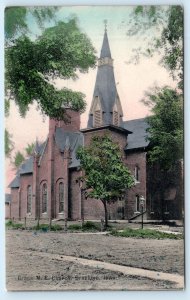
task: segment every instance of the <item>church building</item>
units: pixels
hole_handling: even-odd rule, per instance
[[[60,121],[49,119],[49,132],[46,141],[41,145],[36,141],[34,154],[23,163],[17,172],[16,176],[10,184],[11,193],[9,205],[10,217],[16,219],[28,218],[82,220],[94,220],[104,218],[104,210],[102,202],[94,199],[85,199],[83,190],[78,179],[82,173],[80,162],[76,157],[77,147],[89,145],[92,137],[96,135],[102,136],[106,134],[111,136],[112,140],[118,144],[122,152],[123,162],[129,169],[135,180],[135,184],[131,189],[127,190],[124,197],[113,204],[108,205],[108,216],[111,221],[120,219],[133,220],[141,214],[140,196],[145,199],[144,208],[144,218],[148,220],[182,220],[183,209],[182,186],[183,188],[181,164],[176,166],[176,172],[171,173],[163,182],[160,172],[159,166],[151,166],[148,162],[148,151],[151,146],[146,138],[147,134],[146,130],[148,126],[146,119],[139,119],[124,121],[125,112],[123,111],[115,80],[114,68],[106,29],[105,31],[100,56],[98,60],[97,74],[91,106],[89,113],[87,128],[80,129],[80,113],[67,108],[67,113],[69,117],[69,122]]]

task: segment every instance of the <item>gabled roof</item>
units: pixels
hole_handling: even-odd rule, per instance
[[[16,176],[11,182],[8,186],[10,188],[19,188],[20,186],[20,174],[21,173],[17,172]]]
[[[33,158],[32,156],[30,157],[21,165],[20,170],[20,175],[24,174],[33,173]]]
[[[143,148],[147,147],[149,145],[149,141],[147,139],[148,135],[147,131],[146,131],[148,127],[148,124],[145,117],[140,119],[136,119],[123,122],[123,127],[128,130],[132,131],[132,134],[128,135],[128,137],[127,139],[128,143],[125,149],[126,150],[130,150],[134,149]]]
[[[11,194],[7,194],[6,192],[5,197],[5,203],[8,203],[8,205],[11,201]]]
[[[55,141],[57,145],[61,152],[64,152],[65,149],[70,149],[71,151],[71,162],[69,166],[69,168],[72,168],[80,166],[80,161],[76,159],[76,152],[79,146],[81,146],[84,144],[83,139],[83,134],[80,132],[68,132],[64,130],[61,128],[56,128],[55,135]]]

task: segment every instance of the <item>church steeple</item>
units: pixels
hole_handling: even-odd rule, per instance
[[[102,47],[101,51],[100,58],[108,57],[111,58],[111,53],[110,49],[109,44],[107,33],[107,29],[105,25],[105,30],[104,35]]]
[[[119,97],[117,92],[114,74],[113,65],[113,60],[111,56],[111,53],[108,38],[106,25],[104,35],[103,42],[101,50],[100,57],[98,60],[98,67],[95,86],[93,96],[89,117],[88,124],[88,128],[104,126],[105,125],[112,125],[121,126],[123,121],[122,120],[123,112],[122,114],[122,109]],[[105,24],[107,25],[107,21]]]

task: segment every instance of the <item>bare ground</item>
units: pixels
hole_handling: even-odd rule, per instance
[[[115,272],[98,267],[85,266],[78,263],[56,259],[54,254],[71,256],[93,260],[102,261],[120,265],[129,266],[146,269],[183,275],[184,269],[184,249],[183,240],[171,240],[167,239],[163,240],[139,239],[126,238],[102,235],[55,232],[42,233],[38,232],[36,235],[33,231],[11,230],[6,230],[6,239],[7,286],[7,290],[110,290],[154,290],[175,289],[175,284],[169,281],[155,280],[137,276],[125,275],[121,272]],[[43,253],[50,254],[43,256]]]

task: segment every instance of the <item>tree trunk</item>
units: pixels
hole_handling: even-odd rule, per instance
[[[108,226],[108,217],[107,204],[105,200],[103,201],[102,201],[104,206],[105,216],[105,223],[104,230],[106,230]]]

